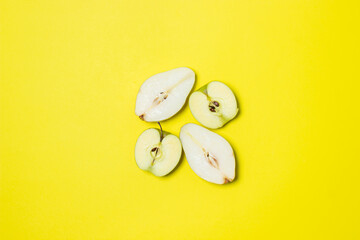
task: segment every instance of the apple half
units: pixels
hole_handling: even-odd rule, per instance
[[[195,82],[195,73],[190,69],[185,67],[181,67],[157,74],[146,80],[142,85],[138,93],[136,101],[135,114],[141,119],[148,122],[157,122],[165,120],[176,114],[183,106]]]
[[[152,173],[156,176],[164,176],[171,172],[177,165],[180,159],[182,152],[182,148],[181,143],[178,137],[172,134],[162,131],[160,123],[160,129],[151,128],[144,131],[139,137],[136,144],[135,149],[135,159],[137,164],[140,169],[148,171]]]
[[[182,126],[180,133],[180,139],[188,162],[192,170],[200,177],[207,181],[218,184],[225,184],[233,181],[235,177],[235,156],[232,148],[228,141],[219,135],[197,124],[190,123]]]
[[[237,102],[235,96],[230,88],[226,85],[218,81],[213,81],[202,87],[191,95],[189,100],[189,104],[191,112],[197,121],[206,127],[213,129],[220,128],[236,116],[238,109]]]

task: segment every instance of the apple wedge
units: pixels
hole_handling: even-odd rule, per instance
[[[193,123],[189,123],[182,127],[180,133],[180,139],[188,162],[193,171],[200,177],[207,181],[218,184],[225,184],[233,181],[235,177],[235,159],[232,147],[223,137],[205,128]]]
[[[213,81],[202,87],[195,92],[191,94],[189,101],[190,109],[192,113],[196,120],[206,127],[213,129],[216,129],[221,127],[235,117],[238,111],[237,102],[235,96],[230,88],[226,85],[218,81]]]
[[[165,120],[176,114],[183,106],[194,84],[195,78],[195,73],[190,69],[185,67],[181,67],[154,75],[145,81],[140,88],[136,101],[135,113],[141,119],[148,122],[157,122]]]
[[[180,140],[175,135],[163,132],[160,124],[160,129],[151,128],[144,131],[139,137],[136,144],[135,149],[135,159],[137,164],[140,169],[148,171],[152,173],[156,176],[164,176],[171,172],[177,165],[180,159],[182,153],[182,149]]]

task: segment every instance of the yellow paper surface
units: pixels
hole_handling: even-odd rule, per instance
[[[116,0],[80,1],[28,1],[0,0],[0,239],[8,240],[17,239],[49,240],[66,239],[287,239],[359,239],[359,119],[357,115],[359,110],[359,1],[294,0],[242,1],[120,1]],[[231,184],[220,186],[203,181],[191,170],[184,156],[176,170],[167,177],[159,178],[141,170],[135,164],[134,149],[137,138],[147,128],[156,127],[155,123],[143,123],[134,113],[136,95],[141,84],[151,75],[182,66],[191,67],[196,73],[195,90],[212,80],[220,80],[233,89],[241,108],[238,117],[216,132],[226,138],[234,148],[237,160],[237,180]],[[176,116],[162,123],[164,130],[178,135],[182,125],[191,122],[196,123],[187,104]]]

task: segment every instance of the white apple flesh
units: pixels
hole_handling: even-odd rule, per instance
[[[182,127],[180,133],[180,139],[188,162],[192,170],[200,177],[207,181],[218,184],[225,184],[233,181],[235,177],[235,159],[233,150],[230,144],[221,136],[207,129],[196,124],[189,123]]]
[[[195,73],[190,69],[185,67],[181,67],[154,75],[145,81],[140,88],[136,101],[135,113],[141,119],[148,122],[157,122],[165,120],[176,114],[183,106],[194,84],[195,78]]]
[[[223,83],[217,81],[213,81],[191,94],[189,101],[190,109],[192,113],[196,120],[206,127],[213,129],[219,128],[221,127],[235,117],[238,111],[237,102],[235,96],[232,91],[228,86]]]
[[[155,128],[151,128],[144,131],[139,137],[136,144],[135,149],[135,159],[137,164],[140,169],[148,171],[152,173],[156,176],[164,176],[171,172],[177,165],[180,159],[182,151],[181,143],[178,137],[174,135],[166,133],[162,136],[161,131]]]

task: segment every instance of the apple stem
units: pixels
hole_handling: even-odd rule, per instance
[[[161,134],[160,139],[160,143],[163,139],[163,132],[162,127],[160,123],[161,122],[157,122],[160,127]]]

